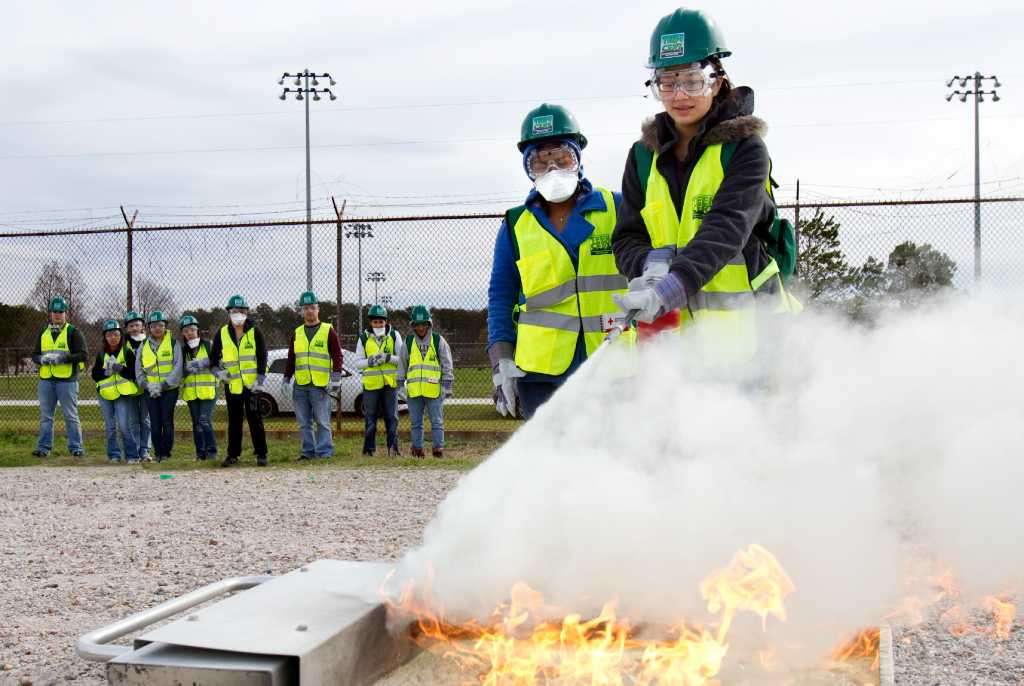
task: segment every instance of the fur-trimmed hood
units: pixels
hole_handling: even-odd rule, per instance
[[[767,132],[767,124],[761,119],[753,115],[754,105],[754,93],[749,87],[740,87],[733,90],[732,94],[716,108],[710,112],[704,123],[704,128],[698,137],[702,145],[736,142],[754,136],[764,137]],[[649,150],[661,153],[675,144],[678,138],[675,128],[667,113],[663,112],[644,121],[641,128],[642,142]]]

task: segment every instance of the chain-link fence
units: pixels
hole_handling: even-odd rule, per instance
[[[225,305],[230,294],[244,294],[271,350],[270,374],[282,372],[284,350],[301,319],[296,299],[306,287],[306,222],[290,221],[195,225],[154,225],[100,229],[0,233],[0,260],[4,274],[0,292],[0,430],[35,431],[35,369],[27,359],[45,320],[45,303],[53,293],[70,295],[71,318],[85,333],[93,353],[100,344],[99,324],[106,318],[122,318],[131,292],[131,306],[138,311],[163,310],[173,321],[184,312],[196,315],[207,338],[228,320]],[[514,430],[519,422],[499,417],[491,403],[491,376],[486,354],[486,304],[493,243],[501,215],[447,215],[409,217],[318,219],[312,223],[312,284],[321,301],[321,319],[336,325],[349,361],[368,306],[380,302],[392,312],[392,323],[401,334],[409,333],[408,310],[419,303],[431,307],[436,328],[451,344],[456,371],[455,396],[445,407],[447,430],[481,437]],[[850,203],[782,206],[781,213],[801,226],[802,271],[826,279],[846,278],[873,264],[882,269],[927,245],[935,278],[967,291],[975,286],[975,204],[968,200]],[[1019,227],[1024,219],[1024,198],[981,201],[981,277],[986,285],[1013,287],[1024,285],[1024,264]],[[342,431],[361,431],[356,390],[342,403]],[[277,414],[277,400],[265,403],[272,431],[295,430],[294,417]],[[83,401],[82,414],[87,432],[102,427],[98,409]],[[822,268],[817,261],[836,240],[842,264]],[[93,384],[86,380],[81,385],[82,401],[95,400]],[[226,421],[223,409],[217,410],[217,422]]]

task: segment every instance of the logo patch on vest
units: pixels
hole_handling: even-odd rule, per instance
[[[593,256],[612,254],[611,235],[609,234],[592,234],[590,241],[590,254]]]
[[[661,36],[660,43],[660,55],[661,59],[668,59],[682,56],[685,52],[685,33],[677,33],[673,34],[665,34]]]
[[[532,118],[532,135],[539,135],[550,134],[554,132],[554,115],[545,115]]]
[[[693,203],[692,219],[701,221],[713,205],[714,195],[704,194],[695,196]]]

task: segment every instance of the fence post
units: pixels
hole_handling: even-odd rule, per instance
[[[339,210],[334,197],[330,196],[337,219],[336,275],[336,319],[339,344],[342,326],[342,245],[343,229],[342,218],[348,199],[343,200],[342,208]],[[342,426],[342,415],[340,399],[340,394],[336,416],[336,427],[340,441]]]
[[[798,177],[796,184],[795,210],[794,223],[794,227],[796,243],[796,259],[794,265],[794,276],[799,275],[800,253],[800,181]]]
[[[130,221],[122,204],[120,209],[127,227],[127,252],[126,263],[127,287],[126,310],[133,310],[133,305],[133,227],[138,215],[138,209],[135,210]]]

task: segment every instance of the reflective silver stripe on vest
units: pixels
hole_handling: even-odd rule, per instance
[[[436,371],[440,372],[441,368],[439,365],[423,363],[421,364],[412,365],[408,368],[410,372],[419,370]]]
[[[580,331],[582,324],[582,330],[586,333],[603,332],[603,316],[599,315],[595,316],[581,317],[574,315],[568,315],[544,311],[527,311],[519,313],[519,325],[531,325],[544,328],[549,328],[574,332]]]
[[[622,290],[628,287],[628,281],[622,275],[591,275],[577,278],[527,298],[525,303],[528,308],[542,308],[554,306],[578,293],[589,293]]]
[[[396,370],[389,370],[373,369],[367,368],[362,374],[363,377],[372,376],[383,376],[390,375],[396,373]]]
[[[216,387],[218,382],[214,381],[191,381],[188,385],[195,387]]]
[[[239,355],[238,361],[240,362],[245,361],[256,361],[256,357],[253,353],[253,355]]]
[[[687,304],[690,310],[712,310],[723,311],[751,309],[755,304],[753,292],[733,293],[713,292],[697,291],[699,292],[689,299]]]
[[[755,293],[759,295],[763,295],[768,294],[768,295],[777,294],[782,288],[782,283],[779,275],[775,274],[759,287]]]
[[[307,352],[305,353],[298,353],[296,357],[300,359],[309,358],[318,359],[322,360],[331,361],[332,357],[328,354],[313,352]]]

